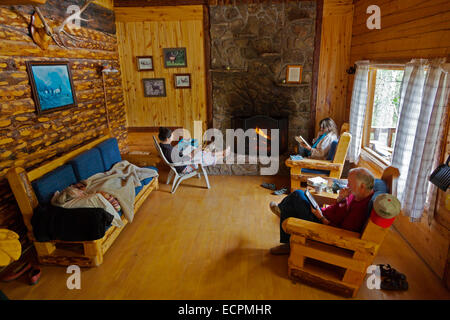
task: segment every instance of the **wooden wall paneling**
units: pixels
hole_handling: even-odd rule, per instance
[[[136,56],[143,56],[147,54],[144,48],[145,43],[144,30],[144,26],[143,21],[139,21],[132,24],[133,28],[133,32],[134,46],[132,51],[133,55],[132,59],[134,67],[135,83],[142,88],[142,93],[136,98],[141,99],[146,99],[143,94],[143,84],[142,79],[150,72],[138,72],[136,67],[137,61]],[[146,108],[144,103],[139,103],[133,107],[138,116],[141,121],[146,121],[147,117]]]
[[[315,119],[316,124],[315,126],[317,134],[319,121],[326,117],[332,117],[339,127],[345,122],[346,96],[347,92],[348,76],[345,70],[348,68],[350,60],[351,34],[353,18],[353,8],[352,1],[324,0],[323,7],[319,70],[317,89],[316,114]]]
[[[166,79],[166,88],[167,86],[167,80],[171,73],[173,69],[169,69],[164,67],[164,63],[163,50],[164,47],[168,48],[173,47],[173,44],[169,41],[167,31],[167,23],[163,23],[159,22],[158,24],[159,34],[159,38],[160,42],[158,44],[160,50],[161,50],[160,72],[156,74]],[[157,124],[158,126],[167,125],[173,125],[173,120],[172,122],[169,116],[169,106],[167,103],[167,98],[159,100],[163,98],[155,98],[160,101],[154,101],[155,106],[159,107],[162,117],[158,119]],[[167,91],[171,93],[171,89],[167,88],[170,91]],[[143,123],[142,126],[146,126]]]
[[[158,69],[154,74],[154,76],[158,75],[162,75],[163,67],[164,69],[163,62],[163,57],[161,41],[161,36],[165,36],[159,33],[159,22],[151,22],[152,33],[153,37],[152,38],[153,42],[151,44],[154,56],[154,61],[155,65]],[[163,117],[163,113],[164,109],[162,106],[152,105],[150,99],[147,102],[148,107],[153,109],[154,114],[154,118],[152,119],[152,123],[154,123],[157,127],[161,125]]]
[[[142,53],[146,56],[152,56],[154,68],[156,62],[154,52],[152,45],[154,43],[152,40],[152,30],[150,22],[144,21],[143,24],[143,49]],[[147,103],[143,103],[143,110],[145,114],[145,122],[153,122],[155,109],[150,106],[147,100]],[[155,72],[153,71],[140,71],[143,75],[153,76]],[[134,63],[137,64],[137,61]]]
[[[201,20],[203,16],[203,7],[200,5],[193,5],[183,6],[176,6],[168,7],[170,6],[150,7],[115,7],[116,21],[132,22],[141,21],[171,21],[194,20]]]
[[[182,127],[193,130],[193,120],[200,120],[206,123],[206,96],[205,73],[203,21],[203,8],[198,6],[184,8],[189,17],[196,17],[192,21],[185,18],[175,19],[179,13],[179,8],[167,7],[162,8],[158,7],[145,8],[145,13],[134,14],[135,10],[143,10],[143,8],[127,8],[117,13],[118,20],[117,25],[120,48],[121,59],[126,60],[123,65],[130,64],[129,59],[139,55],[153,55],[154,71],[147,71],[137,72],[134,59],[125,77],[129,88],[125,88],[128,102],[128,127],[157,127],[161,126]],[[177,68],[164,68],[163,48],[172,48],[174,47],[185,47],[187,51],[187,67]],[[142,89],[142,78],[164,78],[166,82],[166,97],[144,97]],[[192,88],[188,89],[175,89],[173,76],[177,73],[191,73]],[[133,98],[133,82],[136,86]],[[126,19],[136,18],[133,20],[126,21]],[[128,39],[122,42],[123,37]],[[121,28],[123,23],[126,28]]]
[[[192,86],[195,76],[195,72],[191,72],[191,89],[175,89],[174,80],[173,74],[170,79],[168,79],[169,84],[173,89],[177,98],[174,110],[177,116],[176,125],[179,125],[185,123],[190,123],[188,113],[192,111],[192,103],[191,99],[196,95],[191,95],[189,91],[190,90],[196,91],[196,88]],[[181,39],[188,39],[187,42],[192,43],[189,37],[191,33],[189,27],[190,21],[177,21],[175,31],[176,33],[175,38],[179,41],[177,45],[179,47],[183,47],[183,43],[180,43]],[[196,59],[191,58],[192,53],[187,52],[188,65]],[[191,70],[193,66],[188,66]]]
[[[352,43],[350,59],[350,65],[359,60],[396,61],[408,61],[414,58],[450,57],[450,2],[446,0],[432,0],[428,1],[412,0],[394,0],[390,1],[384,0],[375,1],[369,0],[361,0],[355,2],[352,36]],[[442,202],[438,201],[436,211],[439,218],[435,218],[429,226],[426,211],[421,221],[416,223],[411,223],[408,217],[402,216],[395,220],[394,226],[411,245],[438,276],[444,278],[449,258],[449,230],[442,215],[448,217],[450,213],[442,207]],[[381,12],[381,30],[369,30],[366,26],[366,21],[369,15],[365,13],[368,6],[374,4],[379,5]],[[354,75],[349,76],[346,112],[346,116],[348,120]],[[441,142],[448,144],[448,140]],[[448,137],[448,127],[446,133]]]

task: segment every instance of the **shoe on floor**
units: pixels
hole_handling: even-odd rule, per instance
[[[281,213],[280,209],[276,203],[272,201],[271,203],[270,201],[270,208],[273,213],[279,217],[280,217]]]
[[[281,245],[274,247],[270,249],[270,253],[273,255],[288,255],[290,252],[290,248],[289,244],[281,244]]]
[[[273,191],[277,189],[276,188],[275,184],[267,183],[262,183],[261,186],[268,189],[273,190]]]
[[[36,267],[34,267],[29,271],[28,276],[29,284],[32,285],[34,285],[38,283],[41,276],[41,272],[40,268]]]
[[[288,190],[287,188],[284,188],[277,190],[272,193],[274,195],[279,195],[286,194]]]

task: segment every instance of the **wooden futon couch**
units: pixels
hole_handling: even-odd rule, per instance
[[[7,174],[8,181],[19,206],[25,224],[28,230],[28,236],[33,242],[36,249],[39,262],[43,264],[70,265],[77,265],[81,267],[99,266],[103,261],[103,256],[128,222],[125,216],[119,212],[124,225],[123,227],[109,226],[102,238],[91,241],[68,241],[54,240],[46,242],[40,242],[36,240],[31,221],[34,209],[40,204],[49,203],[55,191],[60,191],[69,186],[100,172],[105,172],[111,169],[115,163],[124,160],[120,152],[117,140],[108,134],[37,168],[28,172],[20,167],[12,167]],[[141,181],[142,186],[135,188],[135,198],[134,207],[135,213],[153,190],[158,188],[158,177],[145,179]],[[157,169],[149,166],[148,168]]]

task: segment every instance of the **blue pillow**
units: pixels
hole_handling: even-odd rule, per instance
[[[326,160],[332,161],[334,158],[338,143],[338,140],[334,140],[331,145],[330,148],[330,149],[326,158]],[[331,171],[327,170],[323,170],[307,169],[302,169],[301,172],[304,173],[320,174],[329,175]]]
[[[98,146],[94,147],[100,151],[105,171],[109,171],[113,166],[115,164],[118,162],[122,161],[122,160],[117,140],[116,138],[110,138],[97,145]]]
[[[78,181],[84,180],[97,173],[101,172],[105,172],[105,170],[100,152],[98,149],[94,148],[84,152],[70,161],[69,163],[72,164],[74,171]]]
[[[336,151],[338,143],[338,140],[334,140],[331,145],[326,159],[327,160],[331,161],[335,159],[334,158]]]
[[[73,169],[70,164],[66,164],[57,168],[38,179],[32,182],[32,186],[39,202],[43,204],[45,203],[49,203],[55,191],[61,191],[71,185],[77,183],[77,180]]]
[[[374,189],[373,187],[374,193],[370,201],[369,200],[368,208],[367,217],[369,217],[372,210],[375,199],[378,195],[386,193],[389,193],[389,191],[386,184],[383,180],[379,179],[375,179],[374,184]]]

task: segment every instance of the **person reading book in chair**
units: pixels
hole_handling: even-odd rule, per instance
[[[366,168],[354,168],[349,171],[347,188],[341,189],[335,204],[329,206],[318,210],[312,207],[303,190],[296,190],[284,198],[278,205],[274,202],[270,202],[270,208],[272,212],[280,218],[280,241],[282,244],[271,249],[270,252],[275,255],[289,254],[290,249],[289,244],[290,235],[285,232],[282,228],[282,224],[285,219],[292,217],[314,222],[328,225],[356,232],[360,232],[366,220],[368,207],[370,201],[373,194],[374,182],[374,177]]]
[[[222,159],[230,154],[230,147],[222,151],[212,151],[212,146],[208,146],[204,149],[200,148],[195,148],[188,154],[186,154],[176,146],[174,148],[171,144],[173,140],[173,132],[168,128],[164,127],[160,127],[158,137],[160,141],[159,144],[164,155],[167,160],[172,163],[180,162],[189,163],[182,166],[176,166],[175,168],[178,173],[185,174],[189,173],[197,169],[198,165],[194,162],[201,162],[203,166],[207,166],[216,164],[218,160]],[[177,154],[179,159],[175,159]]]
[[[296,136],[295,139],[299,144],[298,153],[300,156],[307,157],[314,159],[326,159],[332,143],[334,140],[338,140],[338,132],[337,127],[334,121],[330,118],[324,118],[319,123],[319,130],[318,135],[313,141],[313,145],[311,146],[300,136]]]

